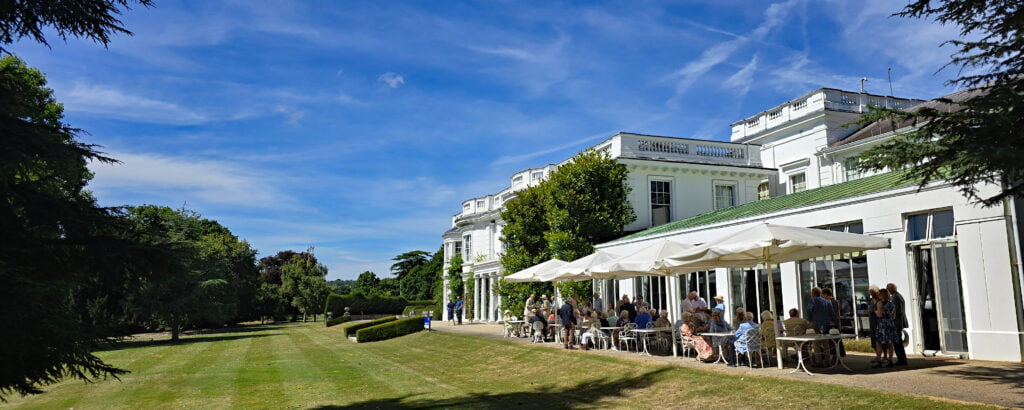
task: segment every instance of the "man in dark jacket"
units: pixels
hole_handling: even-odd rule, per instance
[[[809,320],[813,323],[816,331],[820,334],[827,334],[832,324],[831,318],[833,314],[833,310],[829,301],[823,298],[821,289],[814,286],[811,290],[812,297],[807,306],[806,315]]]
[[[559,310],[559,316],[562,322],[565,336],[564,339],[565,349],[572,349],[572,344],[574,332],[574,328],[576,321],[574,313],[575,307],[575,298],[569,296]]]
[[[888,283],[886,288],[890,294],[895,307],[894,313],[895,317],[894,324],[900,331],[900,340],[894,341],[894,352],[897,358],[897,362],[893,365],[900,365],[904,366],[908,364],[904,346],[902,340],[902,335],[903,329],[909,328],[906,313],[906,303],[904,297],[898,292],[895,283]]]
[[[455,304],[453,300],[449,298],[449,301],[446,306],[447,308],[447,316],[449,321],[454,325],[455,323],[454,310]]]

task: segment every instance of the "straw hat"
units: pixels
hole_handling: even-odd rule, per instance
[[[546,300],[547,299],[547,295],[542,295],[541,298],[542,299]]]
[[[716,300],[722,301],[724,300],[724,296],[720,295],[718,295],[713,298]]]

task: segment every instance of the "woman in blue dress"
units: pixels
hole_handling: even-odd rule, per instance
[[[878,324],[875,334],[876,343],[875,347],[876,351],[876,357],[880,360],[872,367],[893,367],[892,358],[894,350],[894,343],[899,343],[900,341],[897,328],[894,321],[895,313],[895,305],[892,301],[889,292],[885,289],[880,289],[878,292],[879,299],[876,303],[875,312],[878,318]]]

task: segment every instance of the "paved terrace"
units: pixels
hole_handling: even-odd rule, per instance
[[[816,375],[810,376],[802,372],[791,373],[796,363],[785,361],[786,368],[782,370],[772,367],[753,369],[746,367],[731,368],[721,364],[706,364],[698,362],[693,357],[648,356],[630,352],[592,349],[588,351],[565,351],[565,354],[597,354],[655,363],[689,367],[720,372],[782,378],[838,384],[942,398],[956,401],[981,403],[1009,407],[1024,407],[1024,364],[1016,363],[959,360],[940,358],[925,358],[918,356],[908,356],[909,366],[877,369],[869,367],[873,354],[850,352],[844,360],[853,371],[849,372],[839,367],[832,369],[810,368]],[[453,326],[444,322],[434,322],[432,330],[505,340],[515,343],[530,344],[530,338],[503,338],[501,324],[468,323],[461,326]],[[534,344],[538,348],[561,348],[560,344],[550,343]]]

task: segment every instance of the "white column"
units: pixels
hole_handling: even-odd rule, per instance
[[[495,321],[499,321],[502,317],[498,310],[498,302],[497,294],[494,289],[497,279],[497,278],[493,273],[490,279],[490,290],[491,310]]]
[[[474,301],[473,305],[474,311],[474,320],[477,320],[479,317],[478,311],[479,313],[480,287],[480,283],[479,279],[474,275],[473,279],[474,287]]]

